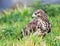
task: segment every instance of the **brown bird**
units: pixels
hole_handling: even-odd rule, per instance
[[[51,31],[51,25],[46,14],[43,10],[39,9],[40,10],[36,10],[33,14],[32,16],[33,18],[27,25],[24,29],[24,34],[25,36],[30,34],[31,33],[34,35],[41,35],[42,34],[44,36]]]

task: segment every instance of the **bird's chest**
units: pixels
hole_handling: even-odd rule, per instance
[[[48,24],[48,23],[40,19],[38,19],[38,24],[37,22],[38,28],[40,28],[42,30],[47,30]]]

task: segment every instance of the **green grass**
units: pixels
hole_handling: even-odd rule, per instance
[[[43,40],[41,37],[35,36],[30,35],[30,36],[25,37],[21,39],[20,36],[21,36],[20,32],[23,31],[24,28],[28,22],[32,19],[31,14],[32,16],[32,11],[31,13],[30,8],[26,8],[28,9],[22,9],[24,10],[19,9],[12,11],[14,12],[10,11],[5,11],[4,14],[0,14],[0,46],[45,46],[43,45],[48,46],[60,46],[60,14],[55,16],[48,16],[50,21],[52,25],[52,29],[50,33],[45,36]],[[19,37],[19,41],[18,39]]]

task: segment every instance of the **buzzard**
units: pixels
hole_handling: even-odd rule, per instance
[[[34,35],[43,35],[44,36],[51,31],[51,25],[48,19],[48,16],[47,15],[43,10],[39,9],[40,10],[36,10],[33,14],[32,17],[33,17],[31,21],[28,23],[24,29],[24,36],[29,35],[31,33]]]

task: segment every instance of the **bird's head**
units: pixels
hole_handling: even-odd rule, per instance
[[[38,10],[36,10],[33,14],[32,16],[33,18],[45,16],[42,14],[46,13],[42,10],[40,9]]]

